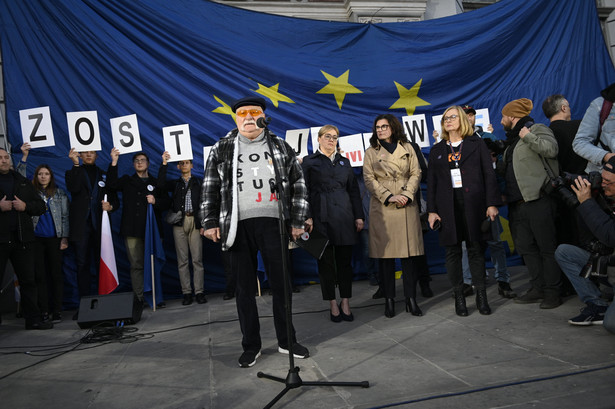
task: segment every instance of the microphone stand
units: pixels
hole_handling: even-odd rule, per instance
[[[294,364],[293,341],[292,309],[290,296],[291,292],[290,288],[291,282],[287,267],[288,255],[288,235],[285,222],[289,217],[288,207],[285,198],[283,186],[283,182],[288,182],[281,175],[274,162],[274,152],[272,139],[267,125],[270,121],[269,118],[262,120],[259,119],[258,125],[264,128],[265,132],[265,137],[272,160],[275,176],[275,182],[271,179],[270,184],[271,193],[276,195],[278,206],[279,226],[284,286],[284,296],[289,357],[289,370],[286,378],[278,377],[260,372],[257,373],[257,377],[272,380],[284,384],[285,388],[266,405],[263,409],[269,409],[289,391],[302,386],[351,386],[369,388],[369,381],[355,382],[339,382],[311,381],[303,382],[299,374],[300,368]]]

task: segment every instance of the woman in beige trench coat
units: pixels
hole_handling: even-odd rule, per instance
[[[401,259],[406,310],[416,316],[421,316],[422,312],[416,302],[416,286],[418,270],[414,258],[424,254],[423,240],[416,193],[420,187],[421,172],[418,160],[413,148],[409,143],[397,118],[390,114],[385,114],[377,117],[374,122],[370,146],[366,151],[363,168],[365,184],[371,195],[370,209],[369,256],[379,260],[379,269],[385,300],[385,316],[390,318],[395,315],[395,258]]]

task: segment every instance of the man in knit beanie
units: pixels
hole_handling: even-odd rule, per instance
[[[559,170],[557,161],[558,147],[557,142],[551,130],[543,124],[536,124],[530,116],[533,106],[532,100],[525,98],[521,98],[510,102],[503,107],[501,123],[506,131],[508,147],[504,153],[502,163],[499,167],[506,181],[506,196],[509,207],[509,223],[515,247],[524,260],[529,272],[531,288],[524,294],[515,299],[516,303],[540,303],[540,308],[546,309],[555,308],[561,304],[560,293],[560,284],[561,272],[554,258],[554,252],[557,247],[556,230],[553,216],[556,212],[556,204],[553,198],[544,193],[544,189],[551,182],[543,164],[543,160],[548,164],[554,175],[559,175]]]

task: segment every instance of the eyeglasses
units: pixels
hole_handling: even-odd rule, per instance
[[[134,159],[134,161],[132,162],[137,163],[142,163],[147,162],[147,159],[143,158],[139,158],[141,159]]]
[[[384,125],[380,126],[377,126],[375,127],[376,131],[383,130],[381,131],[385,131],[389,129],[390,127],[390,125]]]
[[[249,114],[253,117],[260,116],[263,112],[263,111],[259,109],[240,109],[236,111],[236,115],[240,117],[245,117]]]
[[[445,122],[452,121],[458,118],[460,116],[456,115],[450,115],[452,116],[447,116],[443,117],[443,121]]]
[[[321,136],[328,140],[333,141],[337,141],[338,137],[339,136],[329,134],[325,134]]]

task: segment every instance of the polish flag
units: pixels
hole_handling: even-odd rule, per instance
[[[109,216],[107,211],[103,211],[101,227],[101,253],[99,279],[99,295],[108,294],[117,288],[119,282],[115,257],[111,230]],[[104,200],[106,203],[107,197],[105,194]]]

